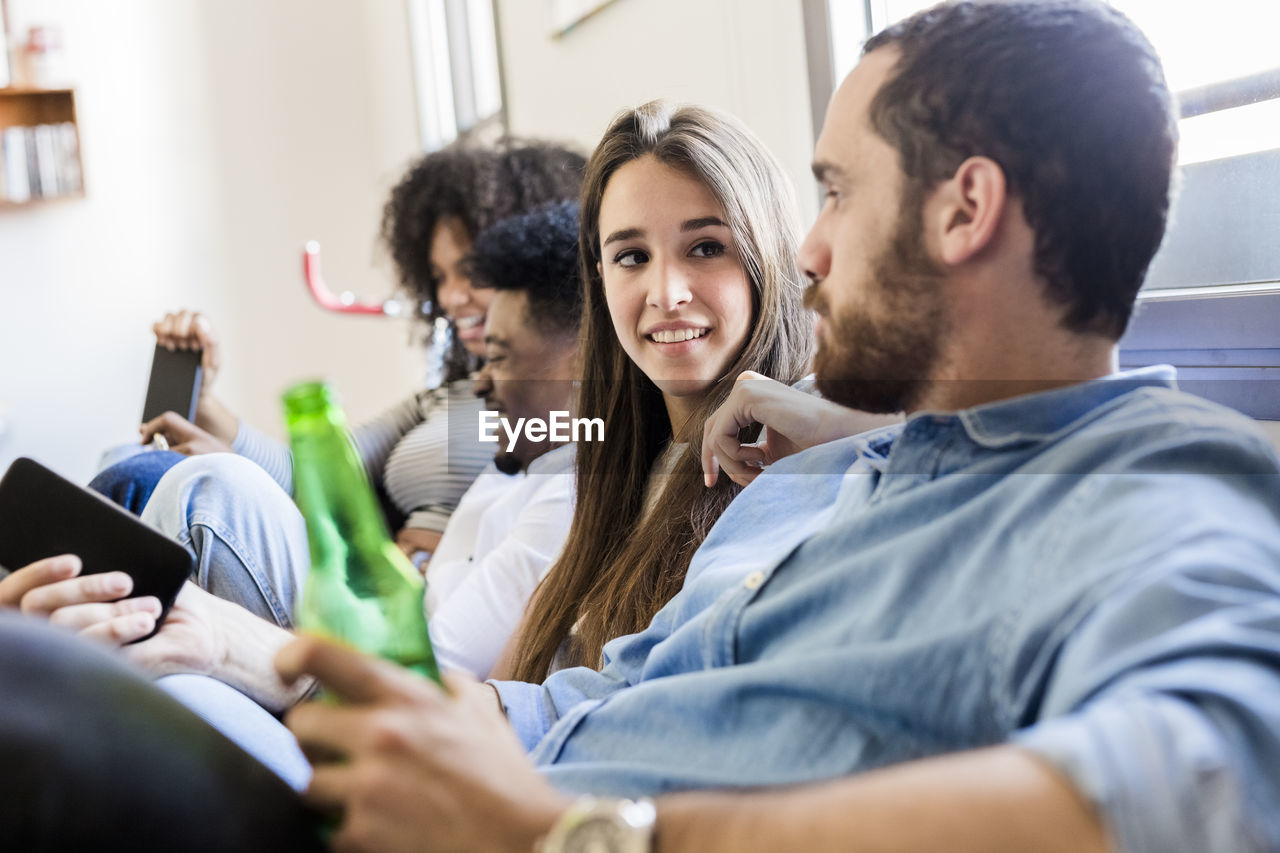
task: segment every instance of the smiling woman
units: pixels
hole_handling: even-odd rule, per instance
[[[703,182],[649,154],[620,167],[609,181],[601,202],[600,227],[603,234],[601,274],[615,332],[625,353],[660,390],[675,432],[688,420],[701,397],[740,351],[746,341],[753,316],[753,294],[732,233],[725,221],[721,205]]]
[[[705,420],[726,398],[738,374],[750,369],[790,385],[807,373],[813,344],[811,323],[801,304],[803,280],[795,260],[798,233],[793,190],[770,153],[739,121],[727,115],[698,107],[673,107],[657,102],[618,115],[590,159],[584,180],[580,237],[584,280],[583,349],[584,377],[576,416],[604,420],[604,439],[579,445],[574,521],[561,558],[548,573],[532,603],[509,668],[500,666],[492,675],[540,682],[550,670],[570,665],[598,666],[605,641],[642,629],[680,587],[693,552],[740,488],[724,478],[714,489],[705,488],[696,452]]]
[[[492,291],[474,288],[464,267],[471,240],[460,220],[449,216],[438,223],[432,236],[430,253],[431,275],[436,284],[437,299],[441,309],[453,324],[456,339],[469,354],[478,357],[484,354],[484,323]]]

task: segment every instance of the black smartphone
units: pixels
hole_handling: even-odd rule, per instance
[[[194,422],[202,380],[202,350],[172,350],[157,344],[154,352],[150,377],[141,422],[145,423],[168,411],[173,411]]]
[[[184,582],[193,574],[194,558],[181,545],[141,522],[138,518],[94,492],[73,483],[27,457],[15,460],[0,480],[0,566],[12,571],[42,559],[62,554],[76,554],[83,562],[82,575],[120,570],[130,575],[135,583],[129,598],[150,595],[159,599],[163,609],[157,628],[164,620]]]

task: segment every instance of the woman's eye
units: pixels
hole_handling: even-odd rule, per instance
[[[647,261],[648,257],[646,253],[637,249],[629,249],[618,253],[614,259],[614,263],[620,266],[627,267],[633,267],[638,265]]]
[[[725,253],[725,245],[716,240],[708,240],[698,244],[691,249],[691,254],[696,257],[707,258],[716,257]]]

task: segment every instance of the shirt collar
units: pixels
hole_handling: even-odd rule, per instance
[[[992,448],[1043,440],[1064,430],[1096,408],[1135,390],[1148,387],[1176,389],[1176,370],[1170,365],[1157,365],[1116,373],[1097,379],[1043,392],[1020,396],[975,407],[954,414],[975,444]],[[919,418],[939,418],[938,413],[916,413],[908,420],[909,424]]]
[[[576,443],[570,442],[566,444],[548,451],[534,459],[529,465],[526,473],[530,475],[537,474],[557,474],[572,470],[576,451]]]

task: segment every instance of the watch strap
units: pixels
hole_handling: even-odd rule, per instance
[[[583,796],[574,802],[560,817],[547,835],[535,845],[535,853],[566,853],[576,848],[574,837],[590,830],[588,825],[606,822],[610,825],[610,836],[619,842],[617,849],[610,849],[608,853],[651,853],[656,811],[653,800],[645,798],[637,800]]]

